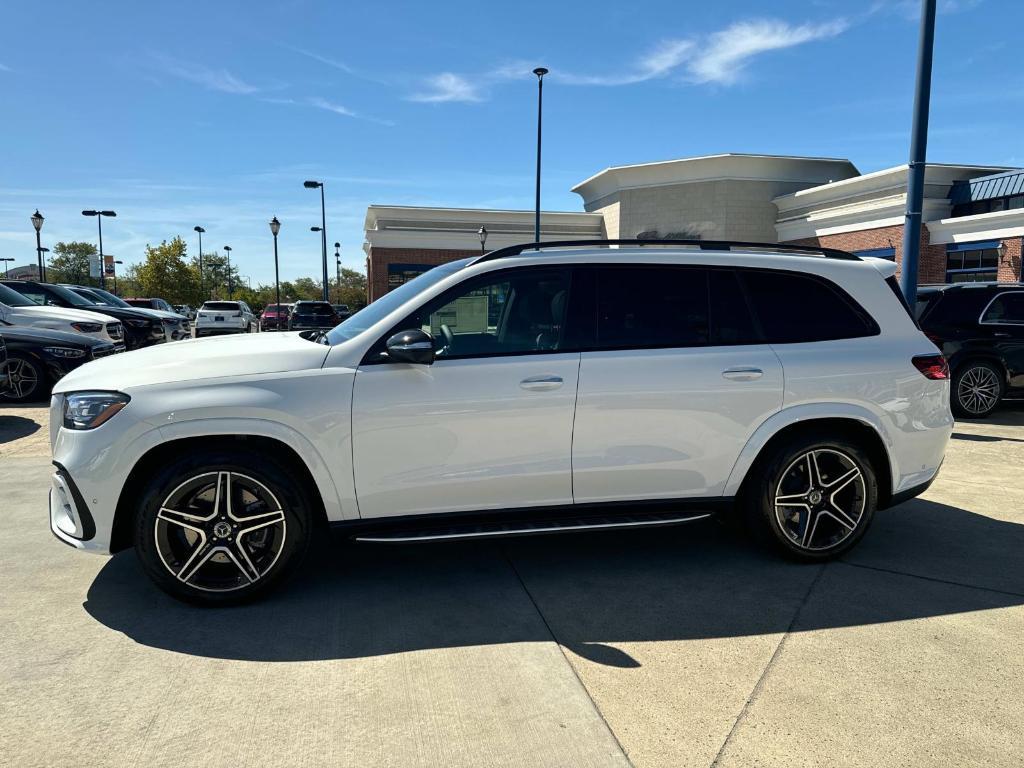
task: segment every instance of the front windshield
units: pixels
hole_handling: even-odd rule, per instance
[[[101,303],[111,306],[126,308],[132,308],[132,306],[119,297],[103,289],[95,288],[88,288],[88,293],[97,297]]]
[[[329,344],[334,345],[353,338],[375,324],[416,295],[428,289],[450,275],[460,270],[474,261],[475,257],[460,260],[432,268],[419,276],[384,295],[331,330],[326,337]]]
[[[73,306],[84,307],[90,308],[95,306],[95,302],[91,300],[84,298],[75,292],[69,289],[59,285],[49,285],[49,289]]]
[[[19,307],[30,306],[38,306],[32,301],[28,299],[16,291],[4,285],[0,284],[0,303],[9,306],[15,306]]]

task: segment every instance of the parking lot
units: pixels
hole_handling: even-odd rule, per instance
[[[131,551],[109,558],[83,556],[58,543],[48,532],[45,507],[49,472],[46,409],[0,407],[0,707],[0,763],[13,766],[104,765],[600,766],[1019,765],[1024,751],[1024,481],[1024,404],[1006,406],[987,422],[957,424],[940,479],[923,497],[879,514],[865,541],[844,560],[820,566],[794,565],[758,551],[727,528],[709,521],[672,529],[439,545],[324,545],[301,577],[260,604],[220,611],[177,604],[143,578]]]

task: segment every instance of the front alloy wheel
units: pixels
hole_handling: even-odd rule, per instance
[[[45,377],[41,367],[28,359],[17,357],[11,357],[6,362],[3,367],[8,377],[8,388],[0,391],[0,396],[7,400],[17,402],[26,402],[39,397]]]

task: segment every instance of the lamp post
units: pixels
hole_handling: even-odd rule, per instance
[[[480,243],[481,255],[484,255],[488,233],[485,227],[481,226],[478,232]]]
[[[105,288],[105,263],[103,251],[102,230],[102,217],[116,217],[116,212],[109,210],[82,210],[82,216],[93,216],[97,217],[98,227],[100,274],[100,288]]]
[[[323,289],[322,294],[323,292],[322,301],[329,301],[326,267],[326,255],[324,255]],[[310,227],[310,232],[316,232],[323,233],[323,228],[321,227],[314,226]]]
[[[542,103],[543,77],[550,71],[543,67],[538,67],[532,71],[538,77],[538,110],[537,135],[535,201],[535,219],[534,238],[535,242],[539,242],[541,229],[540,222],[541,176],[542,113]]]
[[[275,283],[275,301],[277,312],[277,320],[276,329],[280,331],[280,314],[281,310],[278,259],[278,235],[281,225],[275,215],[269,223],[270,228],[273,236],[274,244]]]
[[[38,248],[41,259],[42,257],[43,269],[45,275],[47,257],[44,255],[50,252],[50,249],[43,247]]]
[[[45,269],[42,258],[41,243],[41,237],[40,233],[44,222],[44,218],[37,209],[30,218],[36,234],[37,248],[38,274],[41,281],[46,283]]]
[[[336,273],[337,289],[337,302],[340,303],[341,295],[341,267],[340,246],[340,242],[335,242],[334,246],[335,248]]]
[[[197,225],[192,229],[198,234],[199,242],[199,266],[200,288],[200,299],[205,301],[204,290],[203,261],[202,242],[202,234],[207,231],[202,227]]]
[[[231,300],[233,293],[231,266],[231,254],[232,248],[228,245],[224,245],[224,249],[227,255],[227,269],[228,299]]]
[[[113,271],[114,285],[114,293],[116,296],[118,292],[117,285],[117,280],[116,265],[123,265],[123,260],[114,260],[113,263],[114,267]]]
[[[6,257],[4,258],[0,258],[0,261],[5,262],[5,268],[4,266],[5,274],[5,279],[9,278],[9,266],[8,262],[16,260],[12,257]]]
[[[324,182],[312,180],[308,180],[304,182],[304,188],[313,189],[319,188],[321,193],[322,224],[319,230],[322,236],[322,271],[323,301],[329,301],[328,292],[327,251],[326,220],[325,215],[325,203]]]

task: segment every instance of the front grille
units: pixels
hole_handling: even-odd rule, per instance
[[[92,355],[93,359],[104,357],[114,354],[118,351],[118,348],[111,344],[112,345],[105,345],[94,347],[92,351]]]
[[[123,327],[121,323],[107,323],[106,328],[107,332],[111,339],[115,340],[122,340],[124,335],[123,331]]]

